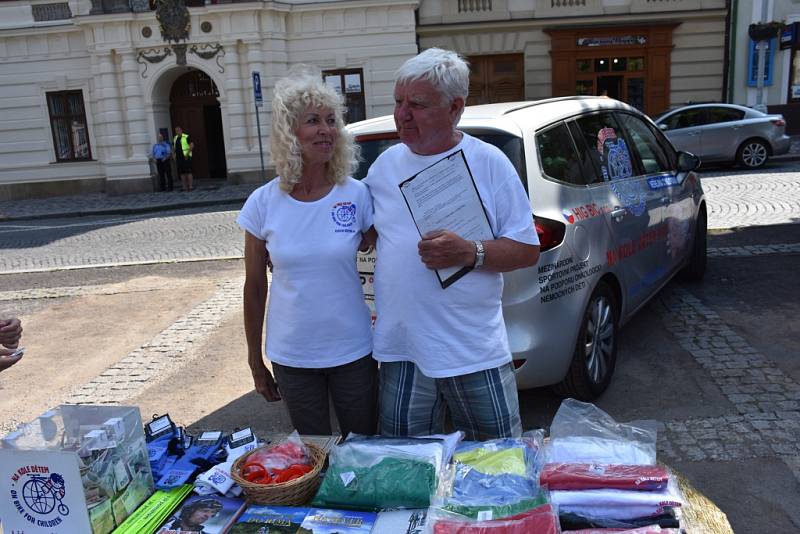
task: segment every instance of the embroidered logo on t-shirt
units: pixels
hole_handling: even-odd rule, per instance
[[[347,201],[338,202],[333,206],[331,214],[333,220],[336,225],[335,232],[346,232],[351,233],[355,232],[354,226],[356,222],[356,206],[354,203]]]

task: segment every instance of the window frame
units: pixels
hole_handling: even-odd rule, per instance
[[[86,107],[82,89],[73,89],[75,90],[51,91],[45,93],[45,98],[47,106],[49,123],[53,145],[54,156],[57,163],[63,163],[93,161],[91,139],[86,113]],[[73,136],[68,136],[70,145],[71,152],[73,157],[69,158],[64,158],[60,157],[59,145],[56,135],[56,128],[55,123],[59,120],[67,120],[70,125],[73,119],[81,119],[86,133],[87,156],[83,157],[75,157],[76,149]],[[79,95],[81,104],[82,112],[78,114],[72,113],[68,113],[60,115],[54,114],[52,98],[58,98],[63,99],[64,109],[69,109],[68,100],[69,95]]]
[[[549,181],[568,186],[580,188],[585,188],[595,182],[586,183],[585,179],[583,183],[575,183],[559,179],[547,173],[545,167],[543,160],[543,156],[539,144],[539,136],[559,127],[563,127],[569,137],[574,156],[581,167],[582,172],[584,166],[581,157],[581,152],[575,140],[569,124],[569,120],[561,120],[546,126],[535,131],[533,138],[537,154],[537,160],[542,177]]]
[[[655,174],[672,173],[675,169],[672,164],[673,160],[670,156],[664,149],[663,144],[659,142],[658,137],[650,126],[647,121],[633,113],[620,110],[613,112],[621,118],[615,118],[619,124],[627,143],[629,144],[636,157],[634,164],[638,169],[639,173],[635,176],[650,176]],[[644,159],[628,128],[623,121],[622,116],[627,116],[639,121],[652,134],[655,139],[657,144],[664,152],[665,163],[667,168],[659,171],[648,173],[644,165]]]
[[[327,84],[327,78],[330,77],[338,76],[340,80],[341,96],[343,100],[346,110],[343,117],[345,124],[350,124],[367,119],[366,98],[366,93],[365,89],[363,68],[358,67],[350,68],[323,70],[322,75],[323,81]],[[350,106],[348,102],[348,94],[353,95],[357,94],[356,100],[364,117],[356,120],[349,120],[348,116],[350,113]],[[346,80],[345,75],[358,74],[360,81],[360,93],[347,93],[346,88]]]

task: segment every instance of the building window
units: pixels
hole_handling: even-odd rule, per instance
[[[790,103],[800,102],[800,48],[796,48],[791,51],[792,55],[789,85],[789,97],[788,99]]]
[[[363,74],[363,69],[346,69],[340,70],[322,71],[325,82],[336,90],[338,94],[343,95],[346,108],[344,119],[346,123],[353,123],[366,119]]]
[[[55,152],[57,161],[66,161],[87,160],[91,159],[91,153],[82,90],[47,93],[47,100]]]

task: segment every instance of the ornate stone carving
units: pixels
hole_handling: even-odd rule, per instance
[[[221,74],[225,71],[219,60],[225,55],[224,46],[218,43],[209,44],[205,43],[200,45],[193,45],[189,48],[189,52],[193,53],[204,60],[209,60],[217,56],[216,63]]]
[[[207,21],[205,21],[201,23],[201,30],[205,33],[210,33],[213,27],[212,26],[211,22]]]
[[[144,66],[142,74],[143,79],[147,77],[146,73],[147,69],[147,63],[158,63],[164,60],[168,56],[172,54],[170,48],[166,47],[162,49],[149,49],[141,51],[137,54],[136,62]]]
[[[187,63],[186,59],[187,45],[183,44],[176,44],[171,47],[176,56],[176,65],[186,65]]]
[[[146,26],[142,28],[141,33],[144,38],[150,38],[152,35],[152,31],[150,27]]]
[[[185,4],[184,0],[156,0],[156,16],[161,28],[162,37],[164,41],[178,43],[188,39],[190,30],[190,18],[188,9]],[[185,58],[185,46],[184,48],[184,60]]]

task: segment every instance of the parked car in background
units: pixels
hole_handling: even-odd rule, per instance
[[[706,204],[699,178],[693,171],[700,164],[697,156],[676,151],[653,122],[632,107],[612,99],[593,97],[568,97],[529,102],[495,104],[466,107],[458,128],[500,148],[515,166],[528,194],[542,249],[538,265],[504,274],[503,311],[519,388],[553,386],[558,393],[589,401],[607,389],[615,369],[619,328],[678,272],[692,279],[702,279],[706,264]],[[399,141],[391,115],[355,123],[348,127],[362,148],[363,162],[355,177],[363,179],[371,162],[384,150]],[[371,284],[375,256],[361,256],[358,260],[368,304],[373,300]],[[408,176],[392,176],[399,183]]]
[[[790,149],[790,139],[785,133],[786,124],[782,115],[769,115],[751,108],[730,104],[699,104],[681,107],[663,114],[656,118],[655,122],[678,150],[685,150],[698,156],[703,163],[734,163],[749,169],[755,169],[764,165],[771,156],[784,154]]]

